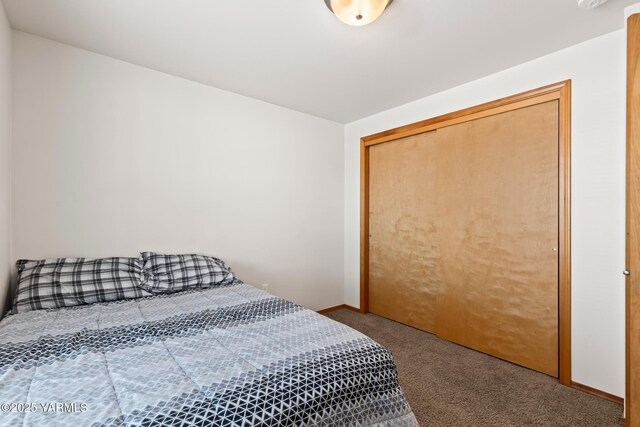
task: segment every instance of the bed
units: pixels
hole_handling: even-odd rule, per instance
[[[399,386],[393,357],[385,348],[358,332],[314,312],[250,286],[235,278],[217,286],[61,308],[33,310],[6,316],[0,323],[0,425],[53,426],[183,426],[369,425],[414,426],[417,422]]]

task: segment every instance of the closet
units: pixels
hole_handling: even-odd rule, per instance
[[[560,375],[560,334],[563,332],[565,360],[568,352],[568,316],[561,325],[560,317],[568,314],[568,108],[568,81],[563,83],[363,139],[363,230],[366,247],[363,251],[363,308],[373,313],[435,334],[448,340],[556,377]]]

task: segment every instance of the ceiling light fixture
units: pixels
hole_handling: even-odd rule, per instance
[[[593,9],[605,3],[608,0],[577,0],[577,1],[579,8],[587,10],[589,9]]]
[[[327,6],[336,16],[339,20],[346,24],[354,26],[362,26],[371,23],[379,17],[393,0],[324,0]]]

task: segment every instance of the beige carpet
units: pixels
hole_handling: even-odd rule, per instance
[[[622,406],[558,384],[556,379],[440,339],[433,335],[371,314],[364,315],[345,309],[326,314],[330,318],[350,326],[374,339],[392,352],[397,363],[401,385],[420,425],[439,426],[591,426],[603,427],[618,426],[622,412]]]

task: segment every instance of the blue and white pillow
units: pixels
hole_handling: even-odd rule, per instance
[[[16,263],[18,271],[17,292],[14,301],[12,313],[25,312],[35,310],[66,307],[150,296],[151,294],[140,286],[147,278],[138,258],[113,257],[96,259],[78,258],[65,258],[38,260],[20,260]]]
[[[175,255],[168,255],[151,252],[142,252],[141,257],[141,264],[148,278],[140,285],[146,290],[153,293],[164,293],[177,292],[197,288],[205,288],[228,285],[234,283],[236,279],[228,266],[220,259],[208,256],[191,254]]]

